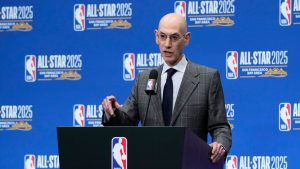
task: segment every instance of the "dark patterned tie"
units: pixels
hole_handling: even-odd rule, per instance
[[[170,125],[170,121],[172,116],[173,102],[173,86],[172,77],[175,73],[178,70],[171,68],[170,67],[167,71],[168,75],[167,74],[167,79],[164,87],[163,94],[163,100],[162,104],[163,114],[165,126],[169,126]]]

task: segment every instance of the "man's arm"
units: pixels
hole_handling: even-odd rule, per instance
[[[213,143],[211,145],[213,149],[212,152],[212,159],[216,159],[217,160],[228,153],[231,147],[232,142],[231,129],[229,124],[228,123],[226,115],[225,107],[223,90],[222,87],[219,73],[217,71],[215,72],[214,72],[211,80],[209,92],[209,100],[208,125],[208,129],[212,137],[212,141]]]
[[[139,116],[138,115],[138,108],[137,97],[139,76],[138,77],[135,82],[134,87],[132,88],[130,96],[128,97],[123,106],[120,106],[117,100],[114,96],[108,96],[103,100],[102,105],[104,111],[103,113],[102,120],[102,124],[105,126],[130,126],[134,125],[134,126],[138,125]]]

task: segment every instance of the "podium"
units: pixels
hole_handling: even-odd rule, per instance
[[[188,129],[180,127],[58,127],[57,130],[60,165],[60,169],[112,169],[112,139],[115,137],[125,137],[127,141],[126,151],[127,155],[126,161],[128,169],[223,169],[224,160],[220,160],[216,163],[212,163],[209,158],[211,149],[209,145],[207,144],[191,131]],[[118,169],[122,168],[114,168]]]

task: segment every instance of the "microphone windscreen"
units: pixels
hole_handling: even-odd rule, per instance
[[[149,75],[149,79],[155,79],[155,81],[158,77],[158,71],[156,69],[152,69]]]

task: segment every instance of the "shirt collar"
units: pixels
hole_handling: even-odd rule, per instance
[[[184,54],[183,57],[181,59],[175,66],[171,67],[165,63],[164,62],[162,73],[166,73],[166,72],[169,68],[173,68],[177,70],[179,72],[185,73],[184,72],[188,63],[186,58]]]

